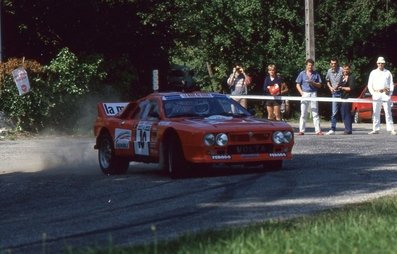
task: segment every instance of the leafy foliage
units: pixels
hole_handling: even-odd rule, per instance
[[[0,109],[14,119],[19,129],[31,131],[38,131],[49,126],[63,130],[72,130],[79,110],[78,108],[79,104],[84,97],[94,86],[94,81],[99,81],[104,78],[104,73],[100,71],[101,58],[96,58],[88,62],[80,62],[75,55],[65,48],[53,60],[49,66],[41,66],[33,61],[26,61],[25,67],[28,72],[32,91],[24,96],[18,96],[18,92],[11,75],[12,69],[20,66],[18,61],[13,60],[4,64],[3,72],[5,73],[3,85],[0,91],[3,98],[0,102]]]
[[[287,0],[273,1],[246,1],[242,0],[229,2],[221,0],[209,1],[195,1],[187,3],[181,0],[174,0],[157,3],[152,3],[155,7],[153,12],[142,15],[146,24],[153,26],[166,23],[169,27],[168,33],[173,37],[174,45],[170,52],[172,61],[189,65],[196,70],[198,81],[208,85],[210,90],[220,89],[215,84],[219,84],[228,74],[233,64],[239,62],[246,66],[259,71],[259,75],[265,75],[265,67],[272,62],[277,65],[283,76],[293,84],[299,70],[303,68],[305,57],[304,5],[300,2]],[[397,24],[396,15],[396,3],[389,1],[359,0],[349,2],[328,0],[329,1],[315,1],[315,25],[317,69],[324,74],[329,67],[328,63],[331,57],[337,57],[342,62],[348,62],[352,64],[359,81],[364,82],[371,67],[370,61],[377,57],[383,51],[376,52],[376,45],[371,45],[371,41],[389,27]],[[387,44],[383,43],[382,48],[386,48]],[[208,70],[209,65],[213,70]]]

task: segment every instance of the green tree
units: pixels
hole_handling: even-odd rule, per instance
[[[181,0],[153,2],[154,10],[151,14],[143,13],[144,23],[153,26],[164,23],[168,24],[167,34],[173,38],[173,46],[170,51],[171,60],[180,64],[187,64],[196,70],[198,79],[204,84],[211,83],[210,90],[218,90],[221,82],[230,71],[233,65],[238,62],[245,66],[259,70],[270,62],[286,68],[284,73],[295,72],[296,68],[287,68],[292,63],[296,63],[304,57],[303,44],[303,21],[296,9],[300,5],[292,1],[281,0],[274,4],[270,1],[226,1],[222,0],[185,2]]]
[[[364,84],[367,80],[370,69],[374,67],[375,59],[380,55],[384,55],[395,61],[397,60],[397,54],[390,52],[392,37],[397,38],[397,29],[391,30],[392,27],[396,27],[397,23],[397,7],[396,2],[391,2],[387,0],[379,1],[374,0],[336,1],[317,1],[316,40],[316,55],[320,56],[324,63],[324,68],[328,67],[328,60],[333,56],[338,57],[341,62],[347,62],[352,64],[358,79],[360,83]]]

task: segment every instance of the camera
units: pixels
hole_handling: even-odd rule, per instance
[[[336,86],[335,91],[342,91],[342,89],[345,85],[346,87],[346,82],[341,82],[343,83],[340,83]]]

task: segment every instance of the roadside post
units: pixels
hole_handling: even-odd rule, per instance
[[[158,74],[159,74],[157,69],[154,69],[152,72],[152,79],[153,91],[157,92],[159,89],[159,78]]]

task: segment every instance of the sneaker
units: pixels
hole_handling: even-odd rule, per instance
[[[346,131],[345,130],[343,134],[346,135],[351,135],[352,133],[353,132]]]
[[[304,135],[304,132],[299,132],[298,135]]]
[[[393,130],[389,133],[392,135],[397,135],[396,131],[394,130]]]
[[[335,131],[331,129],[332,130],[330,130],[324,135],[335,135]]]
[[[371,134],[379,134],[379,131],[375,130],[372,131],[367,134],[373,135]]]
[[[317,132],[316,135],[324,135],[323,132],[319,131],[321,132]]]

